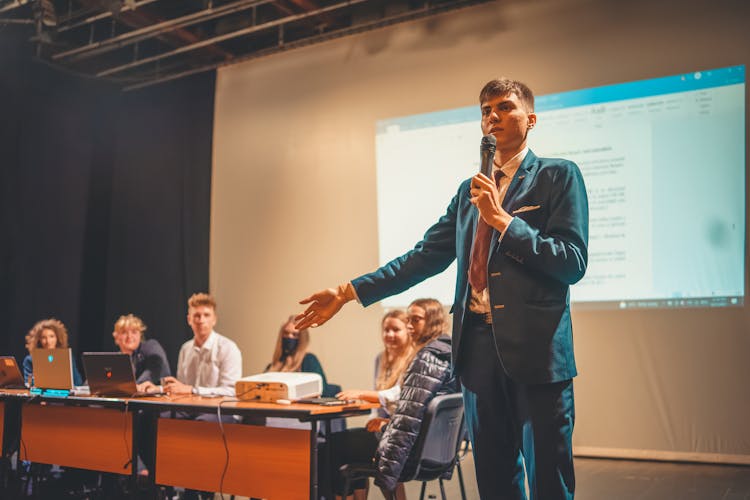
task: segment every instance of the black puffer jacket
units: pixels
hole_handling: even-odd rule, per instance
[[[437,395],[457,392],[458,388],[451,369],[451,338],[443,334],[421,349],[407,369],[396,409],[380,440],[375,458],[377,465],[376,485],[388,491],[393,491],[400,477],[407,477],[414,472],[415,463],[411,452],[421,427],[422,420],[429,402]]]

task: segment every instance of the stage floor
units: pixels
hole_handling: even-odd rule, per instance
[[[750,500],[750,467],[718,465],[581,458],[576,458],[577,485],[576,500]],[[470,453],[462,463],[468,500],[475,500],[479,498],[477,491],[473,467],[473,458]],[[456,474],[446,485],[446,496],[452,500],[461,498]],[[407,485],[407,496],[411,499],[419,499],[420,483],[413,482]],[[439,485],[436,481],[428,484],[426,498],[431,494],[440,499]],[[378,500],[383,498],[379,492],[373,491],[368,498]]]

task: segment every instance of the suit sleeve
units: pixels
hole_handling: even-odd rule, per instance
[[[523,265],[543,273],[565,284],[574,284],[582,278],[586,271],[588,256],[587,250],[588,234],[588,201],[584,182],[578,166],[571,162],[565,162],[562,167],[555,170],[550,181],[553,187],[549,201],[550,210],[546,226],[543,230],[532,226],[520,217],[515,216],[503,235],[498,250],[510,256]]]
[[[458,202],[458,194],[451,201],[444,215],[432,226],[427,230],[422,239],[413,249],[399,257],[387,263],[375,271],[352,280],[352,284],[362,305],[367,306],[385,298],[402,292],[432,276],[441,272],[447,268],[456,257],[456,218]]]
[[[22,363],[24,384],[31,386],[33,382],[33,362],[30,354],[25,356]]]
[[[136,382],[141,383],[147,381],[158,384],[161,378],[170,375],[170,370],[165,351],[158,341],[153,338],[143,342],[143,352],[144,356],[143,365],[143,370],[137,376]]]
[[[73,382],[75,386],[82,386],[84,381],[77,367],[77,365],[75,359],[72,359],[72,366]]]

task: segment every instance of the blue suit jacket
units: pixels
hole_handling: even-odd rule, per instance
[[[498,356],[507,374],[516,381],[529,384],[554,382],[569,379],[576,375],[569,302],[569,286],[582,278],[587,267],[588,203],[583,178],[576,164],[567,160],[540,158],[529,151],[511,182],[503,202],[503,208],[514,217],[501,239],[499,233],[494,232],[488,260],[488,287]],[[470,178],[462,183],[443,216],[429,229],[415,248],[371,273],[356,278],[352,283],[362,304],[366,306],[407,289],[429,277],[444,270],[457,258],[457,279],[453,309],[453,353],[454,367],[458,356],[468,294],[468,270],[478,211],[469,201]]]

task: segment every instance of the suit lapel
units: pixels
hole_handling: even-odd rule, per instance
[[[521,189],[521,186],[527,186],[531,180],[530,175],[532,167],[537,160],[536,156],[530,149],[526,156],[514,175],[508,188],[502,204],[503,209],[511,214],[511,208],[514,204],[516,195],[520,192],[525,192],[528,188]],[[491,242],[489,256],[493,256],[499,243],[500,234],[495,229]]]

